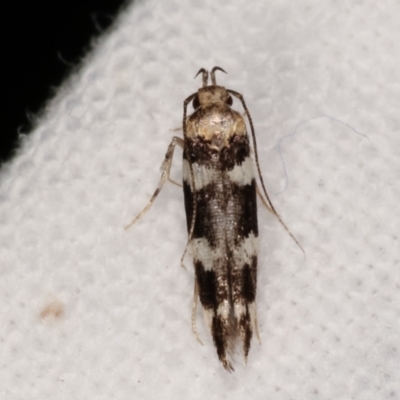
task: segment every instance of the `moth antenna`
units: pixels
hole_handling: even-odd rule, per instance
[[[206,87],[208,83],[208,71],[203,68],[201,68],[195,76],[194,79],[201,73],[202,73],[203,87]],[[214,69],[213,70],[214,72]]]
[[[304,257],[306,258],[305,251],[296,238],[291,232],[275,209],[269,197],[265,187],[259,163],[256,138],[253,123],[251,116],[244,99],[243,95],[239,93],[229,89],[228,88],[227,92],[239,99],[242,104],[248,119],[250,125],[253,142],[255,159],[256,166],[265,198],[266,198],[267,203],[275,216],[277,217],[280,223],[294,241],[299,248],[303,253]]]
[[[225,73],[226,74],[228,73],[220,67],[216,66],[211,70],[211,77],[212,85],[215,86],[216,86],[215,70],[216,71],[218,70]]]

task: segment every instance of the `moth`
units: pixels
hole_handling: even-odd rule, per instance
[[[197,302],[200,298],[206,325],[211,333],[218,357],[226,371],[233,371],[232,360],[236,341],[240,340],[246,362],[249,353],[251,341],[254,333],[259,337],[256,308],[257,266],[258,250],[257,193],[265,205],[288,230],[273,206],[265,188],[258,160],[256,139],[252,120],[244,99],[240,93],[217,85],[215,74],[217,70],[225,72],[221,67],[214,67],[211,71],[211,85],[208,84],[209,73],[202,67],[196,75],[202,74],[202,87],[183,102],[183,139],[175,136],[168,147],[162,167],[162,174],[157,188],[147,205],[128,227],[134,223],[150,208],[169,176],[174,150],[177,144],[183,148],[183,187],[188,237],[188,241],[181,262],[189,249],[192,253],[195,272],[194,295],[192,310],[192,328],[197,339],[201,342],[197,335],[195,321]],[[250,126],[254,155],[253,161],[250,139],[243,116],[232,108],[233,98],[238,99],[241,103]],[[256,184],[255,167],[258,173],[263,195]],[[187,108],[191,102],[195,111],[187,117]]]

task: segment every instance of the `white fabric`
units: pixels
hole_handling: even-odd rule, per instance
[[[399,65],[400,3],[393,0],[345,2],[304,0],[213,1],[152,0],[134,3],[116,21],[115,28],[103,36],[83,64],[50,102],[35,131],[25,140],[20,152],[0,173],[0,256],[1,342],[0,399],[253,399],[400,399],[400,296],[399,233],[400,161]],[[146,204],[159,180],[159,168],[172,135],[181,135],[182,101],[200,86],[201,78],[192,79],[200,67],[211,68],[218,64],[230,74],[217,73],[217,83],[242,93],[252,114],[258,139],[260,164],[273,203],[306,251],[306,259],[276,219],[260,206],[260,252],[258,294],[258,315],[262,345],[253,340],[247,367],[238,351],[233,375],[223,371],[199,311],[197,325],[204,346],[200,346],[191,332],[190,318],[193,288],[193,268],[188,257],[185,270],[179,266],[186,239],[182,190],[168,182],[150,211],[127,232],[123,228]],[[175,154],[172,178],[180,181],[181,150]]]

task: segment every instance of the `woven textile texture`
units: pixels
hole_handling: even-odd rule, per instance
[[[134,2],[120,15],[111,30],[103,34],[87,57],[49,102],[34,131],[22,141],[19,153],[0,172],[0,318],[0,398],[53,400],[170,399],[378,400],[400,399],[400,270],[399,261],[400,135],[399,2],[366,0],[357,2],[268,0],[218,2],[211,0],[150,0]],[[273,204],[306,251],[306,259],[273,215],[259,206],[260,250],[257,303],[262,344],[253,341],[247,366],[238,350],[234,373],[228,374],[220,364],[199,310],[196,323],[204,346],[199,345],[192,333],[190,320],[193,291],[193,270],[189,255],[185,260],[186,270],[179,263],[187,240],[182,189],[168,182],[149,212],[128,231],[123,228],[145,206],[157,184],[166,149],[173,135],[181,136],[182,102],[200,86],[201,78],[192,79],[201,66],[210,69],[217,64],[229,73],[217,73],[217,82],[244,95],[255,125],[260,163]],[[181,150],[175,154],[171,178],[181,180]]]

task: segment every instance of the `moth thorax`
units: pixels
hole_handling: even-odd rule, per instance
[[[225,147],[229,146],[229,143],[232,137],[237,134],[237,127],[232,117],[232,113],[226,110],[218,111],[218,107],[209,107],[207,111],[197,123],[197,132],[196,136],[200,137],[208,142],[210,147],[216,150],[220,150]]]
[[[209,106],[213,104],[226,104],[230,96],[225,88],[220,86],[207,86],[198,90],[198,98],[200,106]]]

